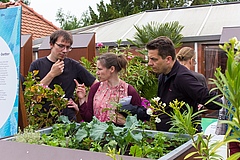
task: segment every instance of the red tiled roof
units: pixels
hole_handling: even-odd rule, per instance
[[[53,32],[60,29],[61,28],[56,27],[53,23],[47,20],[41,15],[36,12],[31,8],[23,3],[22,1],[17,1],[19,2],[8,2],[9,6],[14,6],[18,5],[22,6],[22,19],[21,34],[32,34],[33,36],[32,35],[33,40],[37,38],[41,38],[47,36],[48,36]]]

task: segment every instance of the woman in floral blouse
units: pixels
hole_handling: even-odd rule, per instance
[[[80,114],[84,121],[91,121],[93,116],[97,117],[101,122],[112,121],[118,125],[122,125],[125,123],[125,119],[123,115],[116,111],[116,105],[112,105],[120,102],[118,101],[125,99],[125,104],[129,104],[137,106],[141,106],[141,98],[137,92],[134,87],[128,84],[124,81],[120,79],[118,74],[122,69],[126,69],[127,61],[123,55],[118,55],[111,53],[107,53],[98,57],[97,62],[97,75],[100,82],[97,83],[91,86],[88,97],[86,102],[86,92],[84,84],[79,84],[76,82],[77,87],[76,92],[78,96],[79,100],[80,110]]]

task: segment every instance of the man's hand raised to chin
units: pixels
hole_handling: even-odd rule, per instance
[[[41,80],[41,84],[48,86],[52,81],[55,77],[63,73],[64,69],[64,61],[58,60],[53,64],[53,66],[51,68],[50,72]]]
[[[55,77],[63,73],[64,69],[64,61],[58,60],[53,64],[53,66],[51,68],[50,73],[51,73],[53,77]]]

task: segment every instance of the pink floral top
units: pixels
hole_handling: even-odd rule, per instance
[[[79,112],[82,119],[87,122],[90,122],[95,115],[93,110],[96,110],[93,108],[100,108],[94,106],[94,99],[97,98],[99,100],[101,99],[96,97],[102,97],[103,96],[98,94],[97,96],[95,95],[98,90],[100,85],[103,82],[98,82],[91,86],[88,96],[87,102],[85,102],[80,106],[79,107],[80,111]],[[141,99],[139,95],[133,86],[128,84],[126,93],[127,91],[128,96],[132,96],[131,102],[129,102],[133,105],[141,106]],[[104,113],[98,112],[101,115]],[[103,91],[104,88],[99,90]],[[105,92],[101,92],[103,93]],[[99,106],[98,104],[97,106]],[[103,119],[102,117],[101,119]],[[96,105],[96,102],[95,103]]]
[[[112,118],[113,118],[115,112],[114,103],[118,103],[121,98],[128,96],[128,84],[125,82],[121,80],[120,81],[118,85],[113,87],[109,86],[108,82],[107,81],[101,82],[97,91],[94,97],[93,102],[93,108],[94,116],[100,120],[100,121],[104,122],[108,121]]]

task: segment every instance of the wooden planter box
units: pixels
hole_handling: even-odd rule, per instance
[[[108,156],[106,156],[106,153],[95,152],[73,149],[63,148],[59,147],[55,147],[43,145],[39,145],[23,143],[13,141],[15,137],[11,137],[0,140],[0,148],[1,152],[0,155],[1,159],[14,160],[18,159],[19,160],[54,160],[54,159],[59,160],[65,160],[69,159],[74,160],[111,160],[113,159]],[[185,156],[186,155],[191,152],[195,151],[192,145],[192,140],[190,140],[185,143],[164,156],[159,158],[158,160],[183,160]],[[140,158],[129,156],[120,156],[125,160],[147,160],[147,158]],[[49,134],[47,133],[51,133],[52,129],[51,128],[47,128],[45,129],[39,130],[39,132]],[[158,131],[147,130],[146,132],[151,135],[158,133]],[[169,137],[173,137],[174,133],[167,132],[163,132]],[[182,135],[185,137],[188,135]],[[193,158],[189,158],[188,160],[189,160]]]

